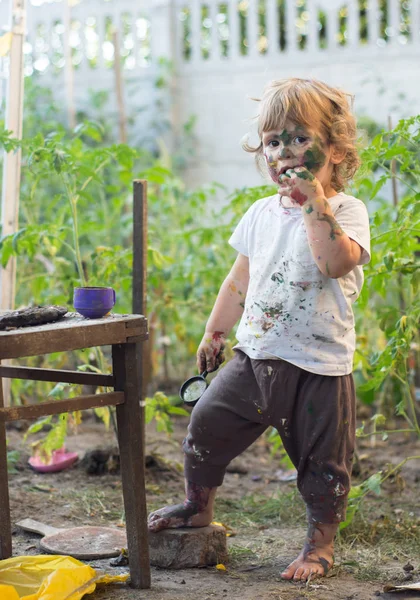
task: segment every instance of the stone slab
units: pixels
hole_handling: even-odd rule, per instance
[[[150,532],[149,537],[150,559],[152,565],[157,567],[171,569],[178,569],[209,566],[227,562],[228,556],[226,532],[226,528],[216,525],[210,525],[206,527],[193,528],[166,529],[156,533]]]

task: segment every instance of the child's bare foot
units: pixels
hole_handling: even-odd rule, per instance
[[[290,579],[302,581],[306,581],[310,578],[321,577],[326,575],[333,565],[333,547],[331,546],[329,550],[325,549],[321,550],[317,550],[307,553],[303,550],[295,561],[294,560],[280,576],[284,579]]]
[[[333,553],[334,547],[333,540],[339,524],[328,524],[316,523],[309,526],[306,543],[302,551],[294,562],[290,564],[280,576],[284,579],[292,579],[296,581],[305,581],[326,575],[333,565]]]
[[[168,506],[160,509],[150,514],[148,521],[148,527],[150,531],[156,532],[168,528],[191,527],[202,527],[210,524],[213,517],[211,513],[205,512],[197,512],[197,507],[186,502],[172,506]]]
[[[149,515],[148,524],[149,530],[155,532],[169,528],[192,527],[203,527],[209,525],[213,518],[213,510],[214,500],[217,488],[209,488],[197,485],[191,482],[186,482],[186,487],[187,497],[184,503],[172,506],[168,506],[155,511]]]

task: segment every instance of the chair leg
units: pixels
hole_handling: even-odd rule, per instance
[[[113,371],[115,379],[115,391],[125,391],[125,402],[116,407],[121,470],[125,512],[131,582],[132,587],[139,589],[150,588],[151,583],[147,521],[147,512],[145,486],[145,466],[144,445],[145,431],[144,408],[140,406],[141,394],[141,385],[140,366],[136,358],[136,344],[126,344],[112,346],[113,366]]]
[[[12,544],[11,527],[10,512],[9,493],[8,480],[7,457],[6,432],[5,421],[0,421],[0,559],[5,559],[12,556]],[[2,379],[0,377],[0,407],[4,406]]]

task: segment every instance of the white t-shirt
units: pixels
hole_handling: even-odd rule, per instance
[[[281,198],[276,195],[256,201],[242,218],[228,242],[240,253],[249,257],[250,279],[243,315],[237,331],[238,348],[252,358],[259,359],[280,358],[310,372],[332,376],[349,374],[352,370],[355,342],[354,319],[352,305],[359,295],[363,284],[363,270],[359,265],[346,275],[337,280],[324,276],[313,259],[307,238],[302,209],[291,205],[288,198]],[[336,220],[347,235],[363,248],[360,265],[370,261],[370,237],[368,212],[362,201],[342,193],[328,199]]]

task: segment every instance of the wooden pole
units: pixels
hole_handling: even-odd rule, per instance
[[[133,314],[140,314],[145,315],[146,309],[146,289],[147,267],[147,181],[143,180],[134,180],[133,185],[133,286],[132,309]]]
[[[11,0],[10,24],[11,40],[10,48],[9,73],[6,96],[6,129],[11,131],[16,139],[22,139],[23,116],[24,76],[23,51],[26,25],[26,0]],[[1,214],[2,236],[11,235],[18,231],[18,222],[21,169],[21,149],[16,152],[4,152]],[[11,256],[5,269],[0,269],[0,310],[10,310],[14,308],[15,302],[16,278],[16,256]],[[10,380],[5,379],[3,385],[3,392],[4,402],[7,407],[10,403]]]
[[[10,51],[10,60],[9,75],[6,99],[6,129],[12,131],[15,138],[22,139],[24,77],[23,64],[23,49],[26,21],[26,0],[11,0],[11,20],[10,29],[12,36]],[[15,152],[4,153],[4,158],[1,212],[2,234],[4,236],[16,233],[18,229],[18,220],[20,185],[21,167],[21,150]],[[16,257],[11,257],[6,267],[0,271],[0,310],[14,309],[16,274]]]
[[[396,162],[394,158],[393,158],[390,165],[391,167],[391,171],[392,175],[391,180],[392,184],[393,200],[394,207],[397,207],[398,203],[398,192],[396,176]],[[388,128],[390,132],[393,129],[392,120],[391,116],[388,116]]]
[[[121,58],[119,38],[119,31],[114,27],[113,32],[114,58],[114,66],[116,91],[119,125],[119,139],[120,143],[125,144],[127,143],[127,121],[124,97],[124,85],[121,67]]]
[[[151,581],[147,521],[147,505],[145,485],[145,421],[144,406],[139,402],[142,386],[138,360],[139,355],[138,350],[142,343],[135,344],[130,343],[112,346],[113,371],[115,378],[115,389],[124,391],[125,402],[117,407],[118,437],[120,456],[121,470],[130,570],[131,587],[138,589],[150,589]]]
[[[143,180],[134,180],[133,185],[133,267],[132,284],[133,288],[132,295],[132,313],[146,315],[147,250],[148,225],[147,216],[147,181]],[[142,402],[146,396],[147,386],[150,380],[152,367],[151,362],[151,355],[150,340],[138,345],[138,364],[142,365]]]
[[[76,126],[76,112],[74,100],[74,72],[70,42],[71,20],[71,13],[70,0],[65,0],[63,4],[64,13],[63,17],[64,25],[64,73],[66,93],[67,112],[68,122],[68,126],[72,131]]]
[[[11,529],[10,508],[8,479],[7,456],[6,427],[5,422],[0,421],[0,479],[1,483],[0,490],[0,559],[3,560],[12,557],[12,536]],[[0,408],[4,407],[3,398],[3,381],[0,376]]]

